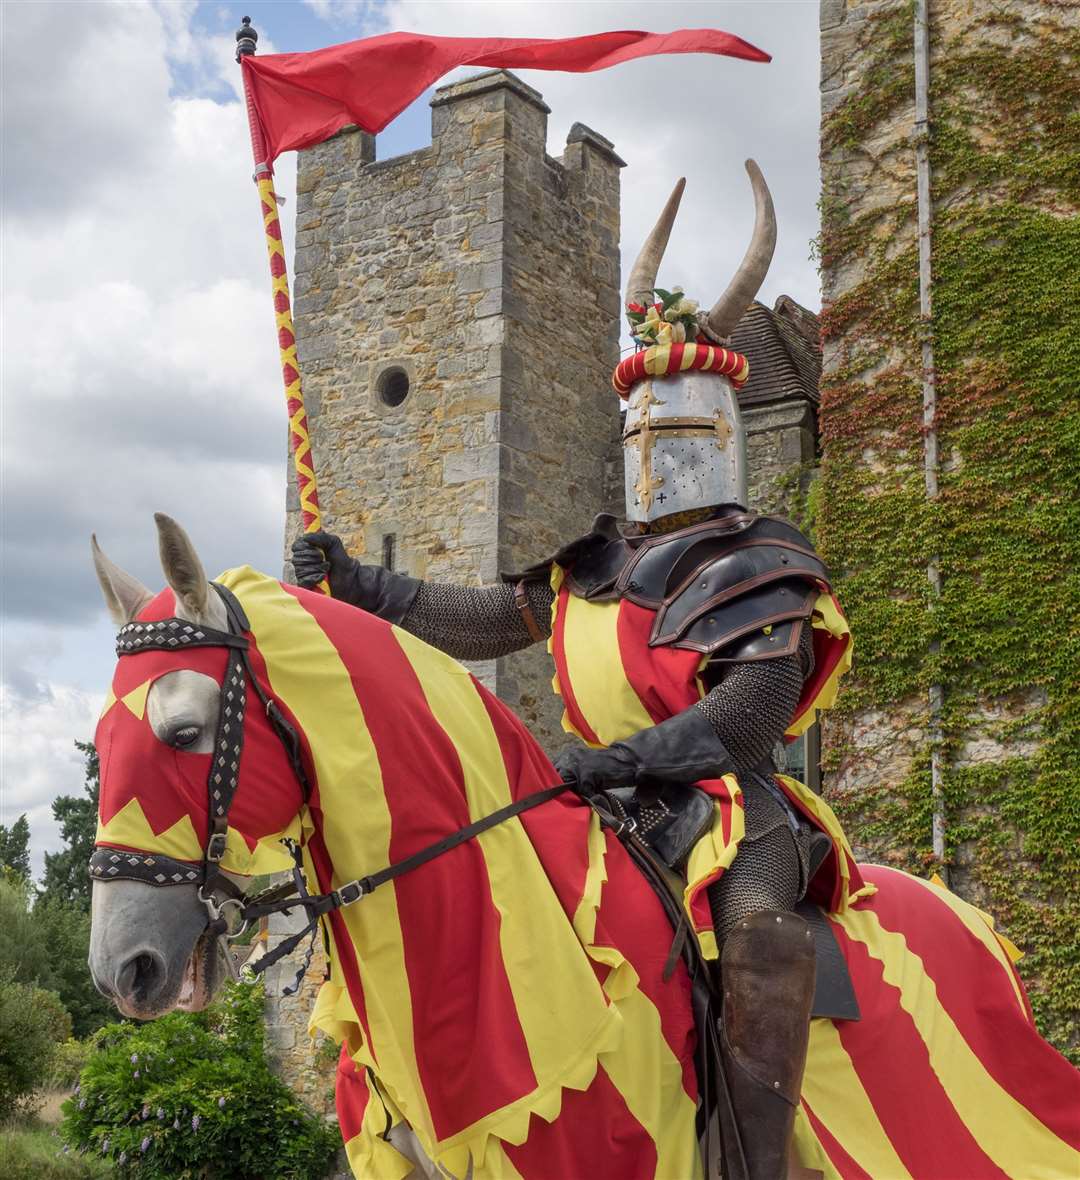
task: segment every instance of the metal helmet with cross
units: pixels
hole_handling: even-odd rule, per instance
[[[633,265],[626,287],[626,310],[639,349],[619,364],[612,382],[627,404],[623,436],[627,520],[647,524],[665,516],[724,505],[747,507],[746,443],[736,394],[750,374],[746,358],[728,347],[732,332],[756,295],[771,262],[776,236],[775,214],[769,190],[755,161],[747,160],[746,165],[755,196],[756,214],[751,244],[728,287],[708,312],[702,313],[677,290],[669,292],[656,288],[656,277],[686,183],[680,179]]]

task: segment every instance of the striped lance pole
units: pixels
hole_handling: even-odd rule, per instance
[[[254,162],[254,178],[259,195],[271,276],[273,300],[289,425],[289,445],[298,491],[304,531],[308,533],[322,529],[321,514],[293,322],[283,241],[271,168],[266,156],[265,142],[247,78],[244,74],[244,90]],[[241,29],[236,32],[236,61],[255,53],[258,36],[248,16],[243,16]],[[331,593],[325,579],[319,587],[326,594]]]

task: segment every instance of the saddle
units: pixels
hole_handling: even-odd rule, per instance
[[[682,881],[679,875],[698,839],[705,834],[713,820],[714,804],[710,795],[697,788],[671,788],[655,793],[632,787],[606,790],[602,795],[617,834],[635,838],[664,868],[665,903],[673,896],[680,908],[677,916],[664,904],[674,927],[676,943],[685,933],[681,907]],[[816,955],[815,991],[811,1017],[858,1021],[859,1011],[848,967],[820,905],[801,899],[793,910],[808,923],[814,936]],[[821,866],[832,845],[823,832],[819,836],[811,848],[808,878]],[[658,884],[655,874],[645,874],[656,889]]]

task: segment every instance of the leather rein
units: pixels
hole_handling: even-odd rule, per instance
[[[553,799],[572,785],[564,782],[526,796],[463,827],[402,860],[322,894],[310,895],[304,881],[300,848],[290,840],[286,842],[295,863],[291,881],[273,886],[249,897],[220,868],[226,849],[229,810],[237,789],[247,703],[247,683],[251,685],[287,755],[306,804],[312,789],[303,761],[299,735],[273,697],[260,682],[249,659],[249,622],[237,598],[224,585],[210,583],[225,605],[230,630],[223,631],[177,618],[126,624],[117,635],[117,656],[127,657],[150,651],[169,651],[192,647],[224,647],[230,652],[221,689],[221,703],[208,781],[208,836],[200,865],[163,855],[97,846],[89,861],[89,875],[94,882],[132,880],[158,887],[194,883],[208,914],[207,932],[217,937],[233,979],[240,975],[229,944],[249,930],[253,922],[270,915],[303,908],[309,923],[246,968],[257,976],[294,951],[310,933],[312,943],[292,987],[284,989],[287,995],[295,992],[311,959],[315,937],[322,917],[360,900],[380,886],[423,865],[502,822]]]

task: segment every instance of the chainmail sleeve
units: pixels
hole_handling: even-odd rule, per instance
[[[496,658],[528,647],[535,642],[515,601],[514,588],[510,583],[475,587],[423,582],[400,625],[422,640],[458,659],[475,660]],[[547,582],[531,579],[525,583],[527,601],[536,624],[545,638],[550,632],[550,613],[554,594]]]
[[[809,627],[804,627],[798,653],[789,656],[768,660],[733,664],[720,681],[696,706],[710,722],[735,764],[737,771],[748,771],[760,765],[783,736],[793,717],[805,679],[813,669],[812,641]]]

